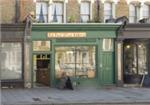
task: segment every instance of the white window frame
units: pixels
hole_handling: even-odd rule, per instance
[[[46,15],[46,21],[43,23],[48,23],[48,12],[49,14],[48,8],[48,2],[44,1],[40,1],[36,2],[36,18],[37,22],[40,20],[38,20],[40,13],[40,11],[38,15],[37,13],[37,5],[39,2],[39,4],[44,3],[47,5],[47,8],[46,6],[47,10],[47,13],[45,14],[43,12],[44,19],[45,21],[45,17]],[[38,8],[39,8],[39,12],[41,8],[41,4]],[[43,8],[44,8],[44,7],[43,6]]]
[[[149,4],[145,4],[145,2],[142,6],[142,11],[143,9],[142,14],[143,12],[143,18],[150,18],[150,5]],[[147,16],[145,15],[144,17],[144,13],[147,12],[148,15]],[[148,6],[148,8],[149,9],[145,10],[145,7],[147,8]],[[146,7],[146,6],[147,6],[147,7]]]
[[[109,3],[111,6],[111,17],[109,18],[115,18],[116,16],[116,4],[113,2],[104,2],[104,13],[103,11],[104,15],[104,20],[103,18],[104,22],[107,20],[105,13],[105,5]],[[107,8],[107,7],[106,6],[106,8]]]
[[[80,20],[82,16],[87,16],[88,14],[81,14],[81,7],[82,3],[88,3],[89,4],[89,20],[85,21],[82,22],[86,22],[92,20],[92,15],[91,17],[92,11],[92,3],[89,1],[81,1],[80,4]]]
[[[53,3],[62,3],[63,8],[62,6],[63,9],[61,10],[63,11],[62,18],[62,23],[66,23],[66,5],[67,1],[65,0],[66,1],[54,0],[56,1],[51,1],[49,5],[49,12],[50,10],[49,14],[49,18],[48,19],[49,23],[54,23],[52,22],[53,20],[52,13],[51,12],[53,7]]]
[[[132,23],[137,23],[139,21],[140,17],[140,6],[136,5],[131,3],[130,5],[129,3],[129,22]],[[132,12],[131,10],[132,6],[131,8],[132,5],[134,9],[134,15],[133,17],[132,15],[133,10]],[[131,21],[131,20],[132,16],[133,18],[133,21]]]

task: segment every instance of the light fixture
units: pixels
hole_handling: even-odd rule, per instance
[[[36,2],[36,0],[32,0],[35,2]]]
[[[128,49],[132,46],[129,45],[127,45],[126,48]]]
[[[137,46],[140,48],[143,46],[141,44]]]

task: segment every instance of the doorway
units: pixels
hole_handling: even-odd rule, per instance
[[[124,45],[124,73],[123,75],[124,79],[124,83],[131,84],[140,84],[140,83],[142,79],[143,75],[147,75],[148,73],[148,66],[147,61],[148,63],[147,52],[147,45],[146,41],[130,40],[125,40]]]
[[[34,64],[33,69],[33,76],[34,76],[33,78],[34,86],[38,87],[49,86],[50,86],[50,54],[36,54],[34,55],[33,56],[33,66]]]

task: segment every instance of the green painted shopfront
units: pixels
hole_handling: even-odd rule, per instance
[[[117,31],[121,24],[42,24],[38,23],[38,24],[32,24],[31,39],[32,43],[31,44],[30,54],[31,70],[31,81],[32,87],[41,86],[45,86],[54,87],[58,85],[59,78],[61,77],[62,72],[66,72],[67,75],[70,76],[72,81],[74,85],[83,86],[95,86],[112,85],[116,83],[117,79],[116,67],[115,60],[115,39],[117,36]]]

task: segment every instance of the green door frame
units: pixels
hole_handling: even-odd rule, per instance
[[[32,61],[31,69],[32,67],[31,72],[32,76],[31,74],[32,87],[34,87],[35,86],[34,79],[36,75],[34,73],[34,65],[33,64],[34,60],[33,62],[34,58],[33,60],[34,55],[43,54],[49,54],[50,56],[50,60],[49,58],[50,63],[50,67],[51,65],[51,53],[49,52],[32,52],[32,57],[31,55],[32,59],[31,57]],[[50,73],[51,71],[51,67],[49,69]],[[50,85],[51,85],[51,84],[50,83]]]

